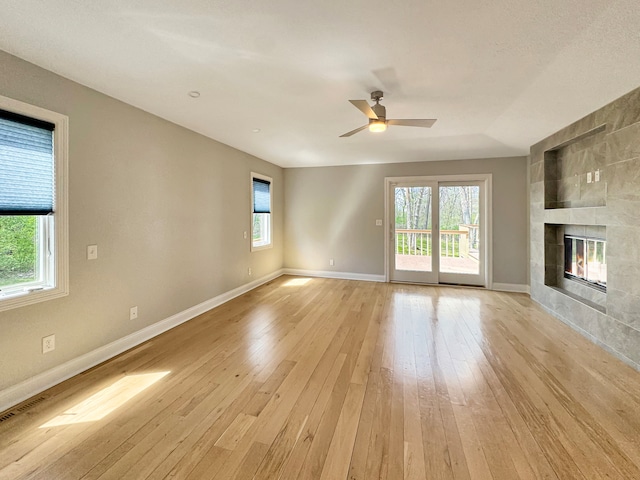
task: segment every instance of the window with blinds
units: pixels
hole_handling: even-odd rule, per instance
[[[272,178],[257,174],[252,173],[251,178],[251,196],[252,212],[251,235],[251,247],[252,251],[271,247],[272,243],[271,238],[272,182]]]
[[[0,310],[1,310],[67,294],[66,267],[66,201],[60,202],[65,193],[56,188],[57,180],[66,180],[66,133],[67,117],[0,96]]]

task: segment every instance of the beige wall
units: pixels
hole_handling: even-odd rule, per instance
[[[527,176],[527,157],[510,158],[334,167],[285,169],[285,268],[384,275],[384,228],[375,226],[375,220],[384,218],[384,177],[405,176],[491,173],[493,181],[493,281],[499,283],[526,285],[528,257],[526,249],[528,221]],[[335,267],[329,267],[329,258],[335,259]]]
[[[69,116],[70,296],[0,313],[0,390],[118,339],[204,301],[280,269],[283,261],[283,172],[281,168],[187,130],[4,53],[0,51],[0,94],[61,113]],[[241,236],[250,224],[250,171],[272,176],[274,188],[274,248],[250,254],[248,241]],[[56,334],[56,351],[41,355],[41,337]],[[86,261],[86,247],[97,243],[100,257],[95,261]],[[135,304],[139,309],[139,319],[129,322],[129,308]],[[253,277],[247,275],[247,267],[253,268]]]

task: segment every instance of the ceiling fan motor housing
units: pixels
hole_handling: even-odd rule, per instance
[[[383,98],[383,92],[378,90],[371,92],[371,100],[375,101],[377,102]]]

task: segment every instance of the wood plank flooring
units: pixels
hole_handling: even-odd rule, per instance
[[[417,286],[283,276],[35,397],[36,403],[0,423],[0,479],[8,479],[404,479],[640,479],[640,375],[553,318],[523,295],[459,288]]]

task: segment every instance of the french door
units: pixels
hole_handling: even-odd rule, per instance
[[[487,286],[487,246],[486,236],[487,184],[491,178],[466,177],[450,177],[387,178],[388,202],[387,211],[388,239],[387,243],[388,261],[388,279],[393,282],[437,284],[437,283]]]

